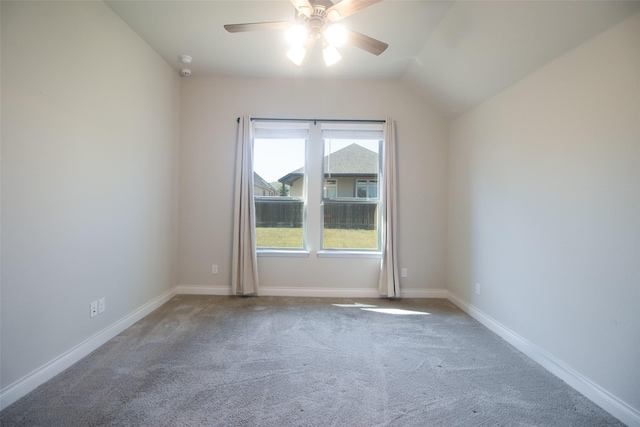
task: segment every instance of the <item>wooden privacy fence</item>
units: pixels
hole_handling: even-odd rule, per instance
[[[373,230],[377,228],[377,203],[347,202],[331,202],[324,203],[324,227],[331,229],[350,229]],[[302,228],[304,206],[301,200],[289,198],[271,197],[255,198],[256,215],[256,227],[283,228]]]
[[[324,203],[324,228],[329,229],[348,229],[373,230],[377,228],[377,203],[360,203],[338,202]]]
[[[304,206],[302,201],[296,199],[273,197],[268,197],[264,198],[255,198],[256,216],[256,227],[285,228],[301,228],[303,224],[303,216]]]

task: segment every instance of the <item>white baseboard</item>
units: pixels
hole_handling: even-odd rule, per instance
[[[446,298],[536,362],[623,422],[630,426],[640,427],[640,412],[580,374],[543,350],[449,291],[440,289],[412,289],[402,291],[402,298]],[[62,372],[123,331],[171,299],[175,294],[226,295],[232,295],[230,287],[217,287],[182,285],[168,291],[137,309],[133,312],[2,390],[0,392],[0,410],[5,408],[50,379]],[[378,298],[377,289],[350,289],[274,288],[264,287],[260,289],[260,295],[271,296],[330,297],[360,298]]]
[[[444,299],[448,299],[448,292],[443,289],[401,289],[401,294],[402,298],[425,298]]]
[[[371,289],[353,288],[349,289],[341,288],[322,288],[302,287],[294,288],[290,287],[282,288],[265,286],[261,286],[257,295],[266,296],[297,297],[325,297],[348,298],[380,298],[377,289]],[[220,287],[189,285],[181,285],[176,288],[178,294],[207,295],[232,295],[231,287]],[[447,298],[448,292],[442,289],[410,289],[401,291],[402,298]]]
[[[261,287],[259,291],[259,295],[264,296],[302,297],[324,297],[347,298],[379,298],[379,295],[376,289],[360,289],[330,288],[287,288],[265,287]]]
[[[233,295],[230,287],[217,286],[181,285],[168,291],[137,309],[128,315],[89,338],[0,391],[0,410],[4,409],[39,386],[65,370],[117,335],[143,318],[178,294],[213,295]],[[376,289],[347,289],[325,288],[286,288],[262,287],[258,295],[271,296],[315,297],[372,298],[380,298]],[[402,291],[402,298],[446,298],[448,293],[444,290],[413,290]]]
[[[189,285],[180,285],[176,287],[176,294],[197,295],[233,295],[232,291],[230,286],[223,287],[219,286],[211,286]]]
[[[0,391],[0,410],[4,409],[39,386],[65,370],[88,355],[93,351],[131,326],[171,299],[176,293],[175,287],[145,304],[123,318],[104,329],[17,381]]]
[[[618,419],[629,426],[640,427],[640,411],[632,407],[568,366],[541,348],[527,340],[451,292],[446,291],[449,300],[468,314],[530,358],[565,382]]]
[[[376,290],[362,289],[308,288],[283,288],[260,286],[258,294],[260,296],[302,297],[339,297],[370,298],[378,298],[379,296]],[[177,294],[208,295],[234,295],[230,287],[220,287],[189,285],[181,285],[177,287]]]

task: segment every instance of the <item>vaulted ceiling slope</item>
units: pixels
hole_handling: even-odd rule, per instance
[[[283,31],[252,32],[232,34],[225,31],[222,25],[234,23],[278,21],[294,21],[294,8],[289,0],[261,1],[226,0],[199,1],[111,0],[106,4],[169,63],[179,70],[183,65],[177,60],[181,54],[194,57],[189,67],[194,74],[216,74],[255,77],[358,78],[403,79],[421,93],[447,117],[455,117],[495,95],[545,64],[635,13],[640,13],[640,0],[618,0],[596,1],[585,0],[559,1],[532,0],[480,1],[385,0],[344,19],[343,24],[349,28],[388,43],[389,47],[381,56],[375,56],[351,46],[342,47],[343,60],[328,68],[322,64],[321,49],[315,49],[306,66],[297,68],[286,57],[287,46]]]

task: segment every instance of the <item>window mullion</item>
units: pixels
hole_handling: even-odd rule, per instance
[[[321,207],[322,191],[324,182],[323,163],[323,149],[321,127],[319,124],[311,124],[309,131],[309,141],[307,145],[307,165],[305,178],[307,195],[306,201],[307,205],[307,228],[306,232],[307,240],[307,247],[309,251],[318,251],[321,247]]]

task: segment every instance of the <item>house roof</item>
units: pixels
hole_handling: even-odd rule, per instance
[[[377,174],[379,166],[378,161],[378,153],[370,150],[356,143],[350,145],[324,157],[324,172],[326,177],[331,176],[373,176]],[[287,174],[277,181],[289,185],[304,176],[304,166]]]
[[[277,193],[277,189],[276,189],[269,183],[264,180],[260,175],[255,172],[254,173],[254,185],[257,186],[273,191]]]

